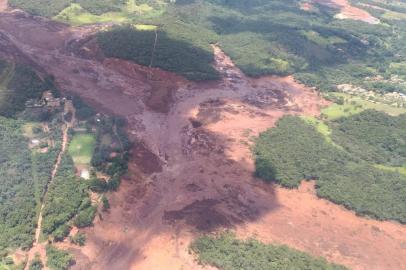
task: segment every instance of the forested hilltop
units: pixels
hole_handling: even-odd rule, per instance
[[[101,35],[100,40],[103,49],[108,55],[132,60],[144,65],[150,65],[176,72],[193,80],[216,79],[216,74],[211,68],[212,50],[208,44],[217,43],[247,75],[256,76],[271,74],[281,75],[294,74],[296,78],[308,85],[317,87],[323,91],[337,90],[337,85],[349,83],[370,90],[382,92],[405,92],[406,79],[405,55],[401,53],[406,40],[406,34],[404,16],[406,6],[404,2],[386,2],[370,0],[353,0],[353,4],[367,11],[380,20],[380,24],[372,24],[348,19],[343,21],[334,17],[340,10],[313,3],[307,11],[302,6],[310,1],[298,0],[258,0],[254,1],[242,0],[231,1],[217,0],[182,0],[174,1],[152,0],[124,0],[102,1],[68,0],[49,1],[45,0],[31,1],[10,0],[10,4],[24,9],[32,13],[50,17],[76,25],[99,22],[114,22],[132,26]],[[158,30],[157,48],[155,61],[151,63],[151,51],[154,46],[155,39],[154,35],[141,32]],[[116,37],[121,42],[109,46],[105,44]],[[190,62],[195,63],[195,67],[191,66]],[[137,50],[133,49],[136,44]]]

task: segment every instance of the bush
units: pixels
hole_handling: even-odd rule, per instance
[[[74,236],[70,238],[71,243],[72,243],[79,246],[84,246],[86,241],[86,237],[85,234],[78,232],[80,233],[78,233]]]
[[[42,270],[44,266],[40,258],[39,254],[36,254],[35,258],[32,261],[29,267],[29,270]]]
[[[109,201],[105,195],[103,195],[102,198],[102,203],[103,211],[108,211],[110,209],[110,205]]]
[[[61,250],[54,247],[50,245],[49,244],[46,248],[46,252],[48,260],[47,261],[47,265],[50,269],[55,270],[65,270],[67,269],[75,263],[73,256],[66,251]]]
[[[93,206],[91,206],[80,211],[76,217],[74,221],[75,226],[76,226],[79,228],[87,227],[92,225],[95,215],[97,211],[97,208]]]
[[[52,234],[53,237],[56,242],[58,242],[62,241],[68,236],[71,229],[69,225],[65,224],[63,225],[58,227]]]

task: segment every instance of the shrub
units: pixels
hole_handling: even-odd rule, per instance
[[[55,270],[65,270],[67,269],[75,263],[73,256],[66,251],[58,249],[50,245],[49,244],[46,248],[47,258],[48,258],[47,263],[47,265],[50,269]]]

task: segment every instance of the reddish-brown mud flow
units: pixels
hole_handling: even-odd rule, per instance
[[[343,208],[317,198],[311,185],[305,182],[299,190],[288,190],[272,185],[268,185],[252,177],[254,166],[250,150],[251,138],[270,127],[284,114],[318,115],[321,106],[328,105],[315,92],[295,82],[292,77],[266,77],[258,79],[247,79],[218,48],[214,47],[217,68],[225,78],[219,83],[190,83],[170,73],[154,70],[150,81],[147,77],[149,70],[125,61],[103,58],[92,41],[77,42],[97,30],[90,27],[72,29],[62,25],[16,13],[3,13],[0,17],[0,53],[34,63],[41,69],[54,75],[63,92],[77,94],[101,109],[126,117],[129,123],[128,132],[132,139],[141,142],[133,150],[129,174],[123,182],[118,192],[108,195],[113,208],[96,220],[95,226],[86,230],[88,240],[85,247],[79,249],[64,242],[61,246],[70,249],[77,257],[76,269],[200,269],[188,251],[188,245],[198,234],[229,228],[235,230],[240,237],[254,236],[266,242],[276,241],[357,269],[406,269],[406,227],[395,223],[374,221],[358,217]]]

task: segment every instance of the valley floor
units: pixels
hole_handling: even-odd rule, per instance
[[[253,177],[254,165],[250,149],[252,138],[273,125],[282,115],[291,114],[318,116],[322,108],[329,104],[314,91],[296,83],[292,77],[268,77],[253,79],[245,77],[219,48],[215,47],[216,67],[224,78],[221,82],[201,83],[188,82],[172,74],[158,70],[150,70],[125,61],[102,58],[91,39],[82,40],[95,31],[96,27],[72,28],[16,12],[8,12],[0,15],[0,50],[20,60],[32,63],[54,76],[64,92],[77,94],[96,107],[125,117],[129,121],[128,132],[134,141],[142,142],[133,149],[130,170],[119,191],[110,195],[111,211],[96,220],[94,227],[85,229],[88,239],[85,247],[79,248],[66,243],[59,245],[74,252],[77,262],[73,269],[200,269],[188,249],[189,243],[197,236],[206,232],[232,229],[241,237],[255,237],[260,241],[282,243],[355,269],[406,269],[406,226],[391,222],[381,222],[358,217],[351,212],[315,196],[312,182],[303,183],[298,190],[289,190],[273,185],[266,184]]]

